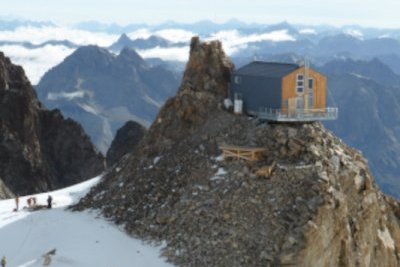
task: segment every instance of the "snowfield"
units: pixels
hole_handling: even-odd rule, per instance
[[[97,177],[83,183],[53,192],[34,195],[37,199],[38,204],[45,205],[49,193],[53,198],[53,209],[30,212],[23,209],[29,196],[20,197],[20,211],[14,213],[15,203],[14,199],[0,201],[0,258],[5,256],[7,260],[7,267],[25,267],[50,266],[61,267],[65,266],[86,267],[148,267],[152,266],[157,267],[172,266],[159,257],[161,248],[145,244],[141,241],[130,237],[112,223],[100,217],[94,212],[72,212],[65,209],[68,205],[75,203],[88,192],[90,188],[99,181],[101,177]],[[45,254],[54,249],[56,254],[45,257]]]

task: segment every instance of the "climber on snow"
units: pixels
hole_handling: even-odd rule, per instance
[[[49,195],[47,199],[47,205],[48,203],[47,208],[50,209],[52,208],[52,197]]]
[[[18,211],[19,209],[19,195],[16,195],[15,201],[16,207],[14,210],[14,211]]]

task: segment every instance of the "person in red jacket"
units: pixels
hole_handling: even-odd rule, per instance
[[[19,209],[19,195],[16,195],[15,201],[16,207],[14,211],[18,211]]]

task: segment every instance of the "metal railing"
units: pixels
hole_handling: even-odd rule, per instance
[[[334,107],[326,107],[328,108],[314,109],[280,109],[262,108],[258,111],[257,118],[275,121],[305,121],[328,120],[333,120],[337,119],[338,115],[338,108]]]

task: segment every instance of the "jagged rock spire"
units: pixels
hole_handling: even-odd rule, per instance
[[[228,87],[230,79],[230,75],[234,67],[234,65],[224,52],[220,41],[212,41],[208,43],[200,42],[199,37],[194,37],[191,39],[189,60],[186,66],[182,82],[181,91],[188,90],[212,92],[219,97],[226,97],[228,92]]]

